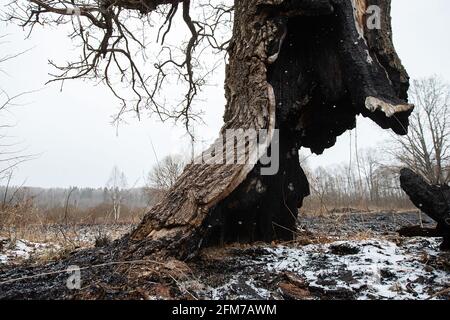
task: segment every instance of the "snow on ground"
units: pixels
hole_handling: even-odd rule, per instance
[[[449,287],[450,283],[450,273],[432,263],[438,259],[449,259],[446,255],[438,250],[441,239],[419,238],[404,239],[398,244],[392,241],[374,238],[360,241],[353,240],[336,242],[328,244],[316,244],[299,247],[288,246],[260,247],[259,256],[252,254],[250,258],[238,258],[231,262],[236,264],[237,270],[226,282],[216,287],[212,286],[202,294],[206,297],[215,299],[226,298],[257,299],[282,298],[282,293],[277,286],[270,287],[265,280],[280,274],[291,273],[306,283],[305,289],[311,296],[305,298],[358,299],[423,299],[434,298],[433,294]]]
[[[46,252],[55,251],[61,248],[57,245],[49,243],[37,243],[19,239],[20,240],[9,240],[4,238],[0,238],[0,264],[9,264],[23,261],[29,259],[33,256],[44,254]]]
[[[357,293],[357,298],[362,299],[374,298],[381,299],[397,298],[412,299],[425,299],[430,296],[427,291],[427,284],[431,284],[435,287],[444,287],[450,285],[450,275],[444,271],[427,269],[425,264],[418,260],[421,256],[411,255],[411,245],[419,250],[419,243],[423,250],[423,254],[431,256],[438,256],[439,241],[427,239],[411,239],[401,247],[390,241],[373,239],[361,241],[342,241],[325,245],[311,245],[300,249],[286,248],[281,247],[272,249],[273,254],[281,261],[268,264],[267,269],[274,272],[287,271],[294,272],[305,277],[310,287],[321,289],[325,291],[332,290],[352,291]],[[339,247],[343,252],[339,252]]]
[[[321,299],[450,299],[448,291],[450,284],[450,253],[441,252],[439,248],[442,238],[401,238],[392,233],[382,233],[377,230],[385,230],[384,223],[391,225],[390,216],[371,215],[360,219],[365,223],[371,221],[370,227],[380,225],[369,239],[359,239],[352,228],[339,241],[302,246],[298,244],[284,245],[241,245],[213,249],[212,258],[207,256],[191,263],[192,279],[179,281],[185,288],[200,298],[211,299],[284,299],[288,298]],[[0,237],[0,267],[23,262],[64,248],[64,243],[41,243],[22,240],[11,241]],[[132,226],[102,227],[79,226],[76,231],[55,229],[46,232],[72,238],[71,242],[93,246],[99,237],[104,236],[114,239],[129,231]],[[315,233],[329,235],[335,223],[331,217],[329,223],[325,220],[311,225],[322,228]],[[358,221],[352,221],[352,227],[359,228]],[[357,220],[355,215],[350,215],[349,219]],[[446,294],[436,295],[446,289]],[[372,223],[374,219],[380,223]],[[366,230],[364,225],[360,230]]]
[[[111,241],[120,237],[131,230],[135,226],[131,224],[114,224],[106,225],[73,225],[65,226],[61,225],[39,226],[30,226],[25,233],[33,236],[33,240],[37,238],[37,242],[29,241],[24,239],[10,240],[7,238],[0,236],[0,265],[11,264],[22,262],[32,257],[43,255],[47,253],[59,251],[63,249],[71,249],[93,247],[98,240]],[[6,233],[0,233],[2,236]]]

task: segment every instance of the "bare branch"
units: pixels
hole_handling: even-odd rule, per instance
[[[56,71],[48,82],[59,81],[63,84],[66,80],[82,79],[99,80],[107,86],[120,103],[120,109],[114,120],[119,122],[122,115],[133,109],[139,117],[141,109],[149,110],[150,114],[156,113],[162,122],[169,119],[182,122],[190,134],[190,122],[200,120],[200,112],[194,111],[194,103],[200,91],[217,65],[214,61],[205,65],[203,58],[213,49],[223,61],[229,40],[222,39],[230,36],[233,8],[224,4],[222,0],[197,0],[197,8],[193,8],[189,0],[14,0],[8,4],[7,20],[18,24],[32,32],[36,25],[69,25],[71,29],[70,38],[80,46],[78,59],[62,64],[49,61]],[[168,36],[174,25],[180,3],[182,7],[182,19],[190,34],[189,39],[185,45],[172,47],[166,45]],[[178,102],[171,102],[175,107],[169,108],[161,90],[164,85],[169,84],[173,80],[180,80],[186,85],[186,91]],[[156,43],[149,46],[147,25],[153,26],[152,17],[156,17],[156,21],[162,21],[156,36]],[[160,53],[161,60],[157,59],[153,63],[155,74],[146,66],[148,51],[156,51],[158,41],[161,48]],[[203,14],[201,22],[192,18],[193,12]],[[137,27],[139,23],[143,26],[140,31]],[[182,55],[181,60],[178,53]]]

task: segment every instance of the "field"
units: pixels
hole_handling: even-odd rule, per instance
[[[300,215],[296,240],[289,243],[256,244],[250,245],[239,244],[203,250],[200,256],[189,262],[173,261],[148,265],[139,261],[126,267],[126,279],[114,278],[119,269],[123,272],[123,266],[102,266],[98,268],[107,284],[82,283],[81,290],[69,290],[65,287],[68,274],[58,267],[58,259],[70,257],[84,248],[96,247],[101,248],[132,229],[134,224],[94,225],[74,225],[68,226],[54,225],[29,227],[22,235],[33,235],[34,238],[10,240],[4,237],[0,241],[0,298],[50,298],[68,298],[169,299],[177,298],[196,299],[450,299],[450,254],[439,250],[440,238],[401,238],[396,232],[400,227],[420,224],[421,219],[424,226],[430,226],[434,223],[425,216],[421,216],[416,212],[393,213],[381,212],[375,213],[337,213],[320,216]],[[37,277],[50,286],[41,292],[27,291],[27,284]],[[62,280],[56,283],[49,272],[55,272]],[[164,275],[164,281],[154,281],[156,273]],[[38,266],[55,260],[51,266],[43,269]],[[83,279],[84,266],[90,268],[88,263],[81,266],[81,283]]]

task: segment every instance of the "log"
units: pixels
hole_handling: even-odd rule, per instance
[[[400,172],[400,181],[402,189],[404,190],[411,200],[413,204],[435,221],[437,222],[436,232],[432,233],[434,236],[438,235],[444,238],[441,248],[444,250],[450,250],[450,187],[447,185],[432,185],[426,182],[426,181],[422,176],[407,168],[403,168]],[[425,236],[425,230],[419,229],[414,233],[410,232],[409,235],[421,236]]]

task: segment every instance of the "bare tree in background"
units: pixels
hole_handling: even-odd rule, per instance
[[[67,226],[68,223],[69,213],[69,207],[70,199],[72,195],[78,188],[76,187],[69,187],[69,189],[68,189],[65,201],[64,212],[64,222]]]
[[[159,162],[153,167],[148,176],[148,181],[151,187],[161,190],[166,191],[172,187],[175,183],[178,178],[181,174],[186,163],[181,155],[168,155],[160,162]]]
[[[120,219],[121,207],[125,198],[127,191],[127,180],[125,174],[116,166],[114,166],[111,173],[106,186],[113,205],[113,216],[115,223]]]
[[[378,177],[380,173],[380,170],[378,170],[380,167],[379,160],[377,155],[377,151],[371,148],[364,150],[362,157],[359,162],[362,170],[363,176],[369,195],[370,201],[378,203],[379,197],[379,181]]]
[[[16,239],[14,228],[9,228],[18,224],[24,221],[24,214],[29,212],[33,201],[30,197],[26,196],[26,192],[22,192],[24,182],[19,187],[12,187],[15,171],[21,163],[31,160],[35,156],[25,154],[19,143],[9,132],[14,126],[10,118],[11,108],[22,105],[20,99],[31,92],[23,92],[11,94],[4,88],[3,81],[7,81],[8,74],[5,67],[7,63],[23,54],[28,50],[12,53],[4,53],[8,43],[6,34],[0,36],[0,82],[0,179],[0,185],[4,186],[0,201],[0,226],[4,227],[8,227],[10,239]]]
[[[436,76],[413,81],[410,91],[410,98],[415,105],[415,109],[410,118],[410,128],[407,136],[394,136],[397,144],[392,153],[397,161],[402,165],[410,168],[425,177],[429,183],[436,184],[444,184],[450,182],[450,97],[450,87],[437,76]]]
[[[32,158],[32,156],[23,154],[24,150],[18,147],[19,145],[8,133],[8,129],[11,129],[15,125],[10,123],[10,122],[6,115],[9,113],[9,108],[20,105],[19,100],[22,97],[32,92],[22,92],[17,94],[11,95],[0,85],[0,182],[4,181],[9,186],[10,183],[13,176],[14,170],[19,164]],[[4,76],[7,74],[3,67],[7,62],[18,57],[26,52],[26,51],[10,54],[0,54],[0,75],[2,75],[2,80],[4,80]],[[0,35],[0,46],[4,47],[7,42],[7,35]]]
[[[401,189],[398,177],[398,167],[393,164],[392,159],[385,159],[374,149],[370,148],[360,150],[359,154],[360,158],[358,162],[360,174],[357,172],[358,167],[347,164],[333,165],[306,170],[306,172],[310,185],[311,195],[306,200],[305,212],[318,213],[348,212],[355,211],[386,210],[400,210],[405,209],[409,210],[413,208],[411,203]]]

